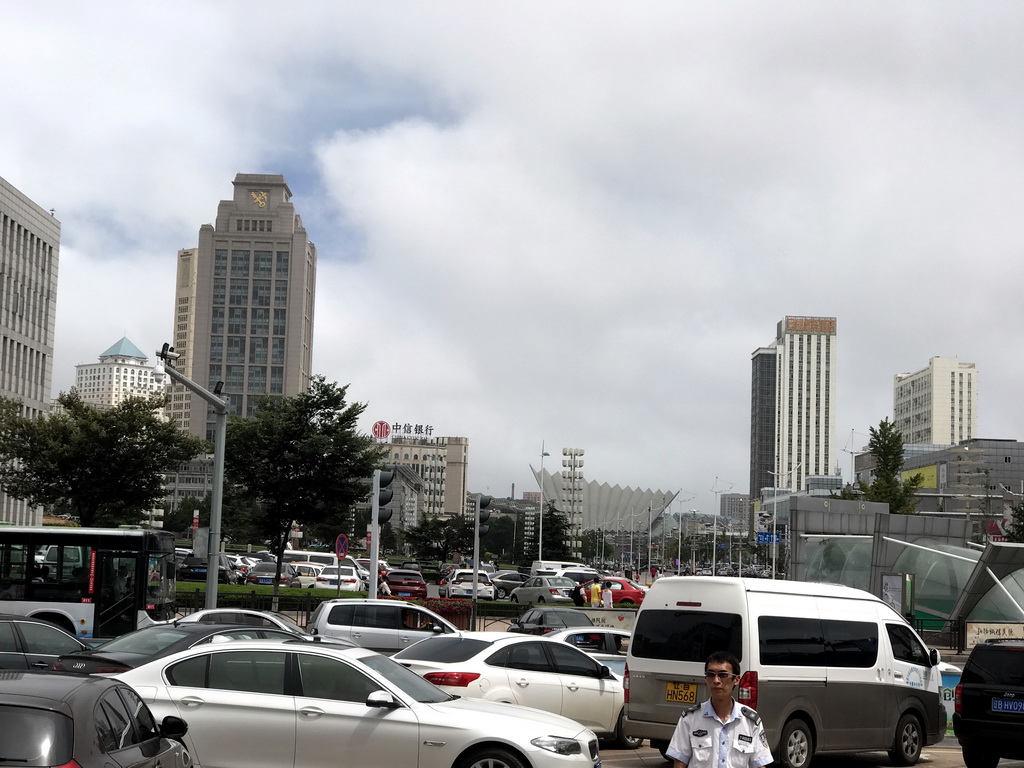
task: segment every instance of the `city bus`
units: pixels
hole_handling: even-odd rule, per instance
[[[172,619],[176,613],[175,594],[174,538],[171,533],[160,530],[0,526],[0,612],[23,615],[49,621],[85,640],[112,638],[160,620]]]

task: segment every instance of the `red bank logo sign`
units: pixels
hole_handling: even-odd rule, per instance
[[[378,421],[373,424],[372,431],[373,437],[379,440],[387,439],[389,437],[391,430],[390,424],[385,421]]]

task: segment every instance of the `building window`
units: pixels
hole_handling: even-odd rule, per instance
[[[247,250],[233,250],[231,253],[231,277],[248,277],[250,268],[250,252]]]
[[[226,278],[220,277],[213,280],[212,303],[215,305],[224,305],[225,303],[227,287]]]
[[[210,363],[218,363],[223,362],[223,336],[212,336],[210,340]]]
[[[274,306],[281,307],[287,306],[288,292],[288,284],[286,280],[276,280],[274,284]]]
[[[273,253],[270,251],[255,251],[253,263],[253,277],[272,277],[272,267]]]
[[[227,356],[226,361],[230,363],[243,363],[245,360],[245,337],[228,336],[227,345]]]
[[[249,371],[249,375],[247,391],[251,393],[262,393],[266,392],[266,367],[262,366],[250,366]]]
[[[226,249],[215,250],[214,263],[214,276],[226,276],[227,274],[228,253]]]
[[[279,278],[285,278],[288,276],[289,268],[289,253],[287,252],[278,251],[276,254],[277,259],[276,264],[275,276]]]
[[[247,333],[247,311],[245,308],[233,307],[229,309],[228,334],[243,335]]]
[[[230,304],[234,306],[244,306],[248,304],[248,289],[249,287],[247,279],[232,279],[230,287]]]
[[[252,286],[252,305],[264,307],[269,307],[271,303],[271,281],[268,279],[254,279]]]
[[[285,336],[286,324],[285,320],[286,316],[286,311],[282,309],[274,309],[273,326],[273,336]]]
[[[261,364],[265,365],[267,363],[268,349],[268,339],[265,337],[251,337],[249,345],[249,363],[254,364]],[[264,383],[263,388],[265,388],[265,372],[264,375]]]
[[[265,309],[255,308],[251,310],[251,333],[255,335],[267,335],[269,332],[269,327],[270,309]]]
[[[281,338],[272,338],[271,357],[270,363],[278,365],[284,365],[285,361],[285,339]]]
[[[283,394],[283,367],[271,367],[271,373],[270,388],[269,390],[271,394]]]
[[[226,372],[225,387],[232,392],[241,392],[244,385],[244,366],[238,365],[226,365]]]

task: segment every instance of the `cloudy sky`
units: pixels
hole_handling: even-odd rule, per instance
[[[715,491],[748,491],[750,352],[774,339],[776,323],[786,315],[837,316],[839,369],[835,456],[848,478],[850,453],[891,409],[892,374],[924,368],[931,356],[955,356],[980,366],[980,437],[1024,439],[1022,327],[1024,172],[1024,5],[1006,2],[748,2],[716,3],[202,2],[93,4],[25,1],[5,3],[0,65],[0,174],[63,223],[53,393],[71,388],[75,364],[90,362],[124,334],[148,354],[171,336],[176,251],[194,245],[238,172],[284,174],[320,256],[313,368],[368,405],[364,429],[378,419],[423,424],[471,440],[470,490],[505,495],[536,489],[529,468],[547,447],[547,469],[558,468],[563,446],[584,448],[587,479],[680,492],[679,508],[713,509]]]

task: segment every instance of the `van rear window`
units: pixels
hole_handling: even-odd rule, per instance
[[[640,612],[633,634],[630,652],[636,657],[676,661],[704,662],[711,653],[718,651],[728,651],[742,661],[742,620],[739,614],[683,610],[648,610]]]

